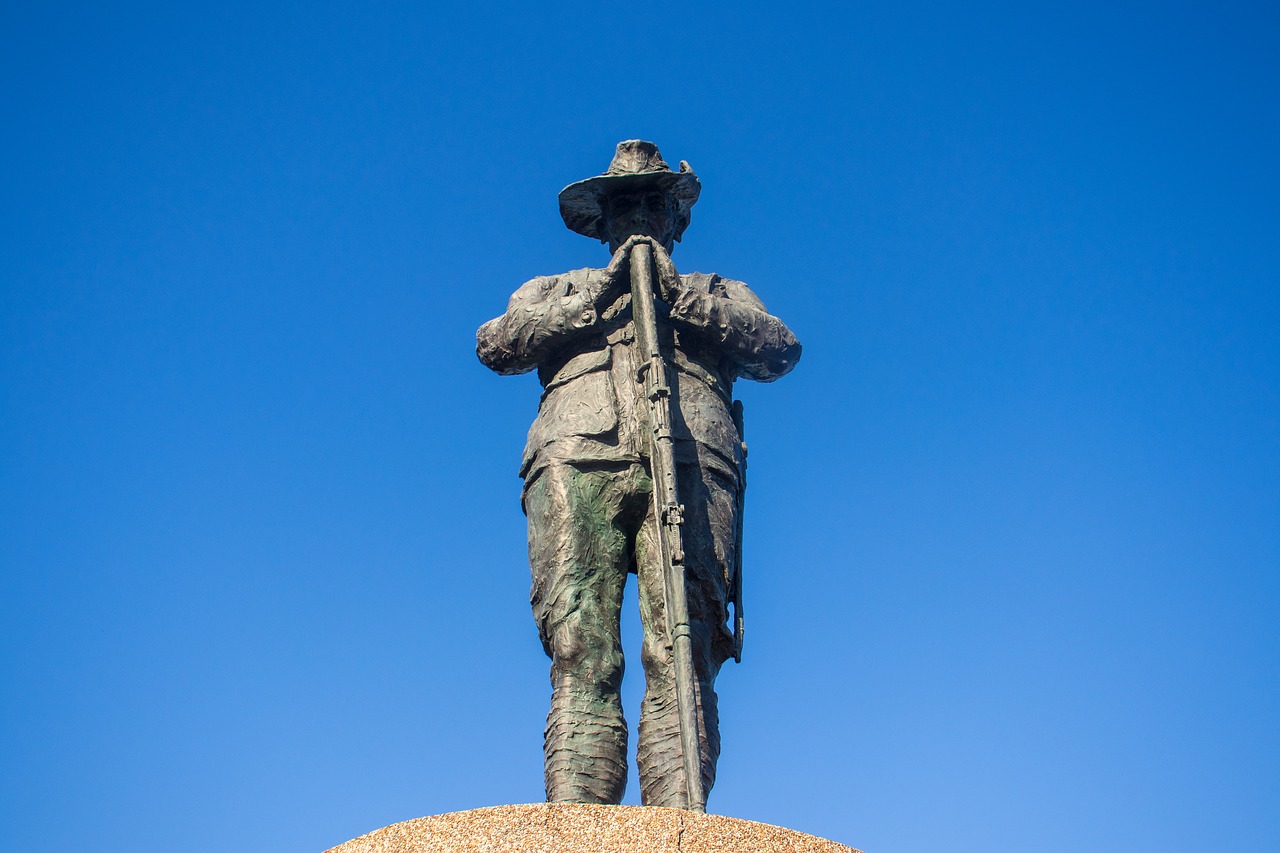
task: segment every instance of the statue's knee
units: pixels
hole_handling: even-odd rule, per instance
[[[611,636],[584,632],[567,625],[562,625],[552,633],[549,644],[554,669],[557,675],[571,679],[580,686],[591,685],[614,690],[620,685],[624,666],[622,649],[619,642]]]
[[[713,628],[705,623],[693,622],[690,633],[692,663],[699,679],[708,683],[713,682],[726,659],[731,656],[731,635],[726,634],[728,641],[721,638]],[[664,634],[655,634],[645,638],[641,652],[641,660],[650,677],[660,680],[672,675],[674,666],[674,651]]]

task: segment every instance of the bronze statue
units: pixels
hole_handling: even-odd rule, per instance
[[[644,638],[641,656],[646,676],[637,755],[644,804],[703,810],[720,750],[714,681],[723,662],[741,652],[741,520],[746,450],[742,437],[741,406],[731,398],[735,378],[771,381],[791,371],[801,354],[799,342],[744,284],[712,274],[678,274],[669,255],[688,225],[701,185],[686,161],[673,172],[650,142],[622,141],[606,174],[573,184],[559,194],[561,214],[570,229],[609,244],[613,257],[608,267],[535,278],[515,291],[505,313],[477,331],[477,355],[500,375],[538,370],[544,391],[521,463],[532,575],[531,601],[540,636],[551,663],[552,700],[544,738],[547,801],[618,804],[626,787],[628,733],[619,698],[624,665],[618,620],[627,572],[637,572]]]

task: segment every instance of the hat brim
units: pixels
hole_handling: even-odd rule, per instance
[[[602,215],[601,199],[607,196],[653,188],[661,189],[673,197],[677,206],[677,228],[675,239],[679,240],[690,219],[690,210],[700,195],[700,182],[693,172],[658,171],[630,174],[596,176],[567,186],[559,194],[560,211],[566,226],[577,233],[604,241],[608,238],[602,233]]]

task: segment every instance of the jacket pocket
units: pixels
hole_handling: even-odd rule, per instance
[[[619,425],[611,373],[608,349],[601,352],[586,353],[572,359],[546,386],[537,416],[529,432],[520,470],[525,471],[539,450],[559,439],[571,436],[597,436],[614,431]]]
[[[682,371],[677,374],[678,389],[677,398],[678,406],[673,408],[674,427],[673,432],[677,439],[691,439],[699,444],[711,449],[740,468],[744,457],[742,450],[742,439],[732,418],[729,407],[720,393],[701,379]]]
[[[550,392],[566,383],[587,373],[601,369],[609,366],[611,362],[611,347],[606,346],[601,349],[582,353],[570,359],[547,381],[544,387],[544,393]]]

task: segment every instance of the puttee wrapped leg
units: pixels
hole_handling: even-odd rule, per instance
[[[541,472],[525,491],[525,506],[529,524],[529,548],[532,577],[531,601],[543,646],[551,660],[552,701],[544,733],[546,800],[553,802],[619,804],[625,790],[627,771],[627,729],[619,696],[624,666],[619,627],[620,608],[630,555],[627,538],[616,524],[618,500],[616,478],[606,471],[581,470],[571,465],[554,465]]]
[[[681,499],[685,507],[684,541],[686,564],[686,588],[689,611],[698,709],[700,762],[704,793],[711,792],[720,748],[717,697],[713,686],[721,665],[732,655],[732,635],[728,627],[727,587],[733,559],[737,505],[735,484],[716,473],[684,465],[680,471]],[[650,516],[642,526],[636,543],[641,613],[644,630],[642,660],[646,675],[646,692],[642,703],[637,755],[643,804],[685,808],[687,804],[671,644],[667,630],[662,573]]]

